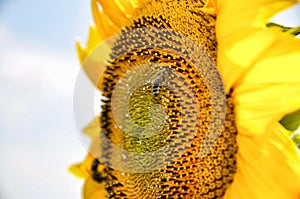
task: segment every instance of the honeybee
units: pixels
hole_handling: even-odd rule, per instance
[[[166,84],[169,79],[171,74],[171,69],[169,68],[165,68],[167,69],[164,69],[159,73],[158,74],[152,82],[152,92],[154,96],[158,96],[161,90],[162,86]]]

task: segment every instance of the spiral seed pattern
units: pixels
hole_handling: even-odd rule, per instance
[[[231,94],[226,95],[226,108],[213,106],[216,95],[211,93],[208,82],[217,82],[221,80],[209,75],[213,69],[209,67],[216,59],[216,42],[214,25],[215,17],[202,12],[204,3],[199,1],[166,1],[153,1],[140,10],[131,25],[124,28],[123,32],[113,45],[110,61],[102,78],[100,87],[104,98],[100,123],[106,137],[115,145],[126,151],[136,154],[154,153],[155,159],[130,157],[126,155],[119,157],[125,161],[134,159],[137,164],[123,164],[124,170],[120,171],[107,166],[119,156],[109,145],[100,144],[102,163],[96,159],[91,167],[92,174],[95,181],[105,184],[105,190],[107,198],[116,199],[131,199],[196,198],[222,198],[232,182],[236,169],[236,154],[238,149],[236,141],[237,132],[234,120],[234,109]],[[212,59],[203,59],[201,65],[208,68],[206,74],[202,74],[195,65],[193,56],[204,54],[188,44],[185,37],[192,39],[207,52]],[[216,141],[213,135],[208,133],[212,125],[222,125],[222,130]],[[221,114],[225,112],[226,116],[224,124],[211,115],[216,110]],[[155,168],[150,172],[144,172],[143,168]],[[205,156],[198,155],[204,150],[208,150]],[[212,149],[205,148],[206,145],[213,145]],[[134,169],[141,172],[125,172]],[[223,89],[216,86],[216,90]],[[156,153],[159,149],[163,153]]]

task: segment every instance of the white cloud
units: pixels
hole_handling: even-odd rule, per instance
[[[0,154],[1,158],[0,173],[0,197],[5,199],[26,198],[42,198],[46,199],[61,198],[71,199],[80,198],[81,186],[82,182],[72,176],[67,171],[68,165],[85,157],[85,151],[78,138],[75,132],[73,122],[72,97],[73,88],[79,67],[75,56],[71,58],[67,54],[61,54],[42,45],[38,45],[30,41],[21,41],[4,27],[0,25],[0,42],[2,46],[0,52],[0,88],[2,92],[0,100]]]

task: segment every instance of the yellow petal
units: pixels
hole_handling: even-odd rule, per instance
[[[88,126],[83,129],[83,132],[92,140],[93,140],[99,135],[100,131],[100,129],[99,116],[97,116]]]
[[[117,26],[121,27],[127,24],[128,22],[128,17],[126,16],[126,12],[125,14],[120,7],[120,4],[117,4],[115,0],[97,0],[101,5],[103,9],[104,12],[109,16],[110,20],[116,24]]]
[[[69,171],[74,175],[77,177],[86,179],[90,177],[91,173],[91,168],[95,157],[99,157],[100,150],[99,145],[101,144],[99,138],[101,137],[99,136],[100,132],[99,117],[98,115],[88,126],[83,129],[84,133],[92,140],[92,143],[90,147],[89,152],[87,156],[84,161],[78,164],[75,164],[69,167]]]
[[[298,73],[300,68],[296,66],[299,61],[300,41],[287,33],[283,33],[276,29],[271,28],[270,30],[264,30],[251,32],[238,42],[236,42],[229,40],[219,43],[218,64],[219,70],[223,79],[227,92],[230,88],[240,86],[238,85],[254,82],[259,83],[282,82],[294,82],[300,80]]]
[[[291,83],[284,84],[256,84],[246,85],[242,87],[236,89],[234,95],[235,98],[236,120],[238,131],[243,133],[247,132],[259,134],[263,134],[265,131],[267,126],[273,121],[279,121],[284,116],[289,113],[296,111],[300,108],[300,83],[295,84]]]
[[[121,27],[125,26],[130,22],[130,18],[134,15],[135,10],[140,6],[149,0],[127,0],[123,1],[117,0],[108,1],[104,0],[92,0],[92,10],[93,16],[96,26],[94,27],[91,26],[90,29],[86,48],[82,47],[78,41],[76,44],[77,52],[79,59],[80,63],[83,64],[83,67],[89,77],[94,84],[96,86],[100,87],[99,82],[102,74],[105,68],[106,62],[108,59],[110,50],[107,44],[102,44],[98,49],[96,53],[92,53],[92,52],[100,43],[113,36],[121,32]],[[94,56],[89,56],[89,60],[85,62],[84,61],[91,52]],[[100,11],[99,8],[100,3],[104,11]]]
[[[249,32],[242,38],[237,43],[235,38],[222,41],[219,41],[218,50],[219,48],[218,57],[218,65],[219,71],[223,79],[225,86],[227,93],[239,79],[242,76],[247,73],[247,71],[254,63],[259,57],[263,56],[264,52],[268,51],[273,44],[277,41],[277,37],[272,34],[268,34],[264,31],[257,31],[255,32]]]
[[[102,75],[104,72],[106,68],[107,62],[109,58],[109,55],[111,51],[111,45],[109,41],[108,42],[104,42],[99,45],[91,52],[90,53],[83,63],[82,66],[86,73],[89,78],[94,85],[100,89],[102,85],[101,84]]]
[[[98,183],[93,180],[92,177],[89,177],[85,182],[83,190],[83,198],[86,199],[106,199],[106,191],[104,185],[104,183]]]
[[[72,165],[68,168],[69,172],[73,174],[75,176],[79,178],[86,178],[88,175],[87,176],[85,172],[82,172],[81,168],[81,164],[75,164],[73,165]]]
[[[295,146],[290,139],[285,129],[278,123],[273,123],[267,130],[265,134],[261,135],[256,135],[250,132],[241,134],[238,135],[237,139],[239,147],[239,151],[237,157],[237,166],[238,166],[233,183],[227,191],[224,199],[253,199],[251,198],[260,199],[270,199],[268,198],[277,199],[298,199],[300,195],[300,157],[298,154]],[[246,136],[243,134],[251,134],[254,136]]]
[[[88,41],[85,49],[83,49],[83,48],[79,42],[78,40],[76,43],[76,48],[79,60],[81,64],[83,63],[89,53],[90,53],[99,45],[102,40],[103,42],[103,38],[101,38],[99,33],[97,32],[96,28],[91,26],[89,30],[89,32]]]
[[[259,56],[263,57],[265,51],[270,51],[277,40],[283,34],[278,32],[280,31],[274,29],[270,30],[264,26],[268,19],[281,10],[282,10],[295,4],[298,0],[264,0],[246,1],[234,0],[220,1],[221,0],[214,2],[217,6],[217,20],[216,27],[218,43],[218,67],[225,84],[226,91],[228,92],[231,87],[236,83],[240,77],[247,73],[247,72],[254,62],[256,62]]]
[[[120,32],[121,28],[122,27],[127,26],[130,21],[130,19],[134,16],[136,9],[144,4],[150,0],[109,0],[111,1],[103,0],[92,0],[92,11],[95,23],[99,33],[101,37],[105,39]],[[100,5],[102,9],[102,11],[100,11]]]
[[[93,16],[96,26],[98,32],[101,38],[106,39],[111,36],[117,34],[119,31],[120,33],[120,27],[119,27],[110,20],[112,19],[108,17],[107,14],[102,11],[99,10],[99,6],[97,0],[92,0],[92,10]]]
[[[89,149],[89,154],[95,158],[95,157],[99,157],[101,156],[100,153],[101,153],[99,145],[100,147],[101,143],[100,137],[100,132],[101,128],[100,127],[99,116],[96,117],[96,118],[83,129],[84,134],[88,136],[91,140],[92,141],[91,145]],[[85,163],[88,163],[86,164],[85,165],[92,163],[90,161]],[[90,165],[89,166],[90,168]]]
[[[280,11],[285,9],[297,3],[297,0],[255,0],[251,1],[235,0],[218,0],[216,1],[218,13],[217,24],[217,33],[218,39],[222,41],[228,38],[232,38],[237,37],[242,34],[243,35],[251,30],[259,29],[265,26],[265,23],[273,16]]]
[[[145,4],[149,2],[151,2],[151,0],[114,0],[118,3],[119,1],[122,5],[123,6],[130,4],[134,9],[140,8],[141,7]],[[125,13],[127,13],[127,14],[132,12],[128,12],[128,11],[127,9]],[[133,12],[132,13],[136,11],[137,10],[133,10]]]
[[[76,49],[78,58],[80,62],[80,64],[82,64],[87,55],[87,53],[81,45],[79,41],[76,41]]]
[[[270,36],[269,43],[267,39],[266,40],[269,46],[262,52],[258,52],[254,50],[250,51],[252,55],[246,55],[243,61],[240,54],[241,66],[245,63],[250,66],[240,73],[234,85],[234,94],[236,109],[236,119],[238,130],[244,133],[246,129],[256,133],[263,133],[268,125],[273,121],[278,121],[287,114],[300,109],[300,69],[299,65],[300,61],[300,40],[297,39],[289,35],[275,31],[274,34],[265,34]],[[255,57],[248,60],[255,60],[247,62],[247,58],[252,56]],[[254,46],[260,44],[252,42]],[[249,43],[249,47],[251,50],[251,45]]]
[[[300,83],[300,69],[299,65],[300,61],[300,40],[291,35],[283,33],[278,31],[273,31],[271,30],[265,33],[265,35],[274,38],[274,40],[268,47],[260,56],[256,57],[255,63],[251,63],[251,67],[245,76],[238,84],[262,83]]]
[[[78,164],[75,164],[69,167],[69,171],[74,175],[77,177],[81,178],[85,178],[85,179],[89,177],[90,175],[91,166],[94,159],[92,155],[87,155],[87,156],[83,162]]]
[[[115,3],[121,11],[123,13],[127,16],[131,15],[130,14],[130,13],[134,13],[134,9],[135,9],[132,3],[131,4],[131,0],[115,0]]]
[[[105,38],[100,36],[96,28],[92,26],[90,26],[88,40],[86,47],[86,49],[84,50],[86,50],[88,54],[98,46],[100,42],[102,42]]]

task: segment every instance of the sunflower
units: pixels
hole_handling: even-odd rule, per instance
[[[114,61],[108,64],[104,77],[98,82],[99,68],[83,64],[84,69],[92,81],[102,92],[107,99],[113,94],[111,90],[117,77],[124,74],[136,63],[158,61],[182,73],[192,88],[197,90],[196,95],[200,99],[201,115],[207,123],[203,122],[197,128],[196,135],[190,147],[173,162],[157,171],[134,173],[120,171],[110,168],[89,153],[83,163],[72,166],[70,170],[77,176],[85,178],[85,182],[83,194],[85,199],[108,198],[253,198],[259,199],[272,198],[300,198],[300,158],[295,145],[289,137],[289,131],[279,122],[285,116],[300,109],[300,82],[298,65],[300,56],[300,41],[292,35],[293,31],[284,31],[278,26],[267,26],[269,19],[277,13],[296,4],[297,0],[266,0],[242,1],[237,0],[195,1],[183,1],[165,0],[161,1],[123,0],[102,1],[92,0],[92,9],[96,27],[91,27],[88,41],[85,49],[77,42],[77,51],[82,64],[97,46],[106,39],[123,31],[128,31],[143,27],[168,29],[174,42],[181,42],[171,30],[181,33],[196,41],[217,64],[217,68],[225,88],[226,98],[226,116],[222,131],[214,147],[207,156],[201,158],[197,156],[199,149],[205,141],[203,134],[206,134],[212,111],[211,95],[203,77],[195,75],[188,62],[173,54],[151,49],[121,55],[117,53],[128,47],[118,40],[114,45],[122,49],[112,48],[112,53],[117,52]],[[181,142],[186,134],[172,128],[162,131],[162,137],[138,139],[118,134],[111,123],[110,112],[113,107],[106,104],[101,116],[84,130],[90,136],[100,131],[100,126],[114,132],[123,138],[122,144],[125,149],[141,152],[148,150],[135,143],[152,144],[157,140],[168,139],[166,133],[176,138],[175,145],[181,147]],[[144,126],[148,116],[141,116],[152,102],[157,101],[157,96],[148,95],[142,100],[138,100],[142,92],[151,93],[151,86],[146,86],[133,93],[132,102],[140,108],[131,112],[135,121]],[[168,114],[171,118],[181,117],[175,114],[177,102],[163,101],[159,104],[174,107]],[[160,97],[172,98],[173,94],[161,88],[163,93]],[[181,109],[184,115],[192,116],[189,110]],[[184,92],[179,88],[175,88],[174,93]],[[184,131],[192,127],[190,121]],[[162,146],[158,145],[151,150],[156,150]],[[110,58],[103,56],[103,62]],[[126,69],[122,73],[119,68]],[[102,11],[98,10],[101,3]]]

